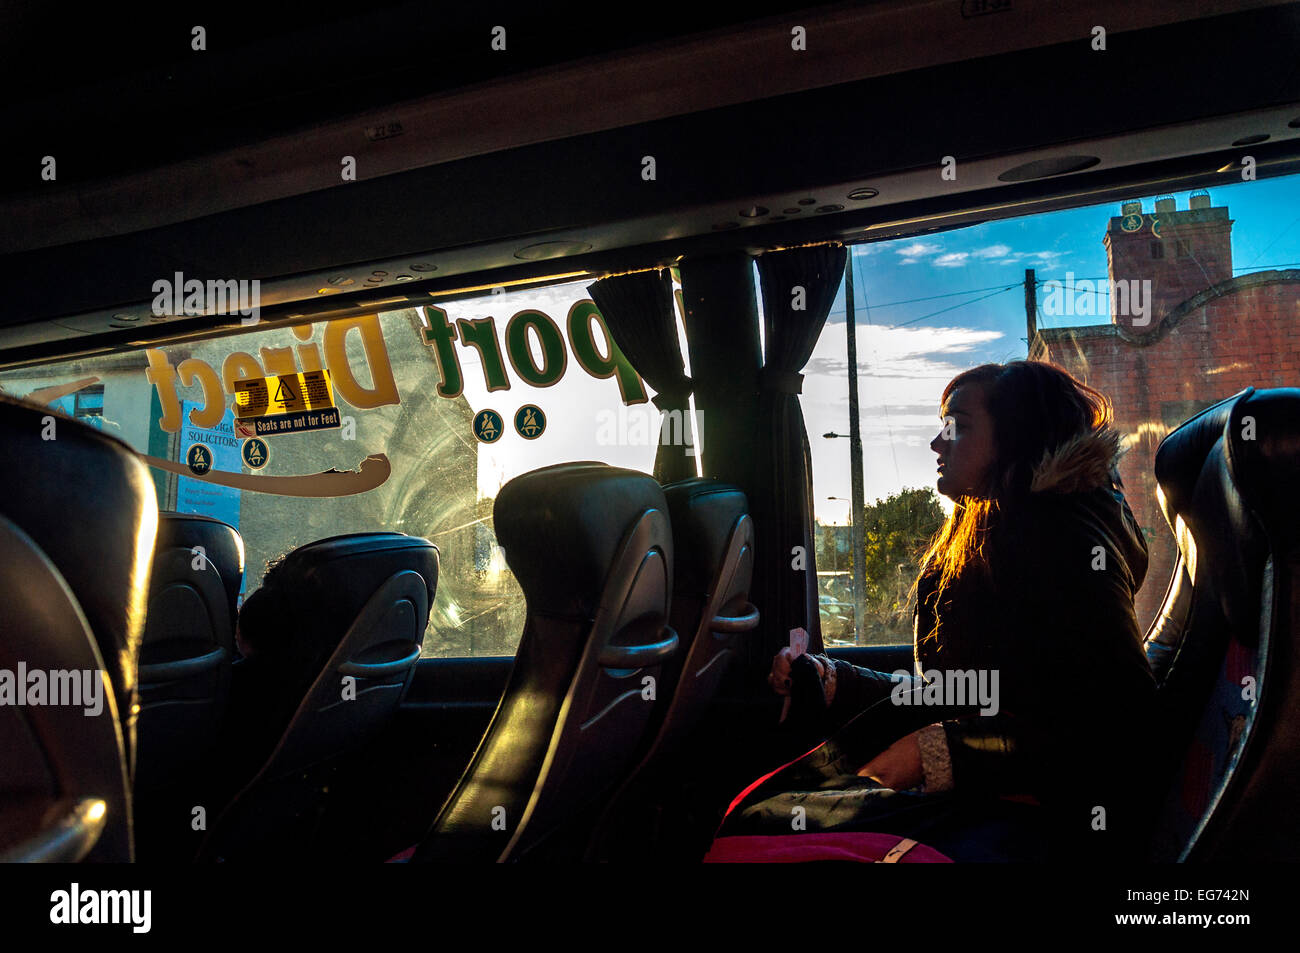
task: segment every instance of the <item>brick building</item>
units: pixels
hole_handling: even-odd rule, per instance
[[[1029,322],[1029,358],[1054,362],[1108,396],[1114,405],[1117,427],[1129,448],[1120,468],[1128,500],[1145,531],[1150,553],[1149,570],[1137,602],[1138,624],[1149,625],[1158,610],[1178,555],[1173,537],[1158,507],[1153,469],[1155,451],[1162,437],[1198,411],[1247,387],[1300,386],[1300,270],[1268,271],[1233,277],[1230,217],[1226,207],[1212,207],[1207,192],[1192,194],[1189,209],[1177,209],[1173,198],[1158,199],[1154,213],[1143,213],[1140,202],[1125,203],[1119,216],[1111,218],[1103,240],[1108,253],[1110,324],[1040,329],[1032,316]],[[1090,294],[1105,294],[1106,284],[1098,292],[1066,288],[1056,300],[1070,306]]]

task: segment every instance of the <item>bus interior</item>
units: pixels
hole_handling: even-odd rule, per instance
[[[72,27],[37,3],[6,4],[4,112],[19,134],[0,191],[0,858],[144,863],[389,860],[700,863],[732,797],[820,741],[783,717],[767,681],[772,655],[805,629],[810,648],[885,673],[914,666],[905,594],[920,543],[943,515],[932,489],[907,480],[926,448],[945,380],[983,360],[1051,360],[1109,394],[1128,448],[1124,486],[1152,548],[1139,608],[1144,650],[1180,729],[1161,822],[1139,860],[1300,860],[1300,261],[1287,254],[1300,213],[1300,3],[894,0],[781,9],[778,4],[655,4],[629,19],[522,4],[447,9],[394,2],[85,14]],[[1109,303],[1081,312],[1059,295],[1072,241],[1107,268]],[[1117,284],[1148,279],[1146,302],[1120,301]],[[906,529],[886,501],[914,492]],[[901,550],[869,548],[895,529]]]

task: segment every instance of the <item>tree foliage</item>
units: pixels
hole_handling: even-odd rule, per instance
[[[926,547],[946,518],[934,489],[927,487],[918,489],[905,489],[865,507],[861,516],[864,545],[863,555],[866,578],[864,636],[867,642],[891,642],[910,634],[910,608],[908,593],[919,570],[920,559]],[[830,568],[836,565],[833,561],[833,535],[830,527],[823,527],[818,567]],[[845,561],[842,555],[838,567],[852,569],[852,560]]]
[[[920,559],[929,542],[941,526],[945,517],[937,496],[931,487],[904,490],[865,508],[863,522],[867,625],[868,635],[873,629],[894,634],[911,626],[908,593],[919,570]]]

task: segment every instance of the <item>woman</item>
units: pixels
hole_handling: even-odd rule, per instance
[[[787,833],[792,830],[869,831],[912,837],[957,859],[1030,859],[1139,856],[1149,795],[1140,740],[1149,729],[1154,689],[1132,603],[1148,566],[1144,537],[1125,501],[1115,464],[1120,448],[1108,399],[1051,364],[1021,361],[978,366],[959,375],[944,389],[940,414],[945,424],[930,446],[938,456],[938,488],[956,507],[925,552],[914,589],[914,655],[919,678],[870,671],[822,656],[798,656],[786,648],[774,660],[770,681],[776,692],[793,696],[793,715],[830,726],[863,712],[816,751],[748,789],[733,805],[719,834]]]

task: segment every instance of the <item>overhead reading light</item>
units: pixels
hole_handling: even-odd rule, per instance
[[[1035,160],[1013,168],[998,176],[999,181],[1008,182],[1025,182],[1053,176],[1081,171],[1101,163],[1100,158],[1093,156],[1064,156],[1045,159]]]
[[[864,201],[876,197],[879,193],[877,189],[866,187],[854,189],[854,190],[847,194],[847,198],[854,201]]]

